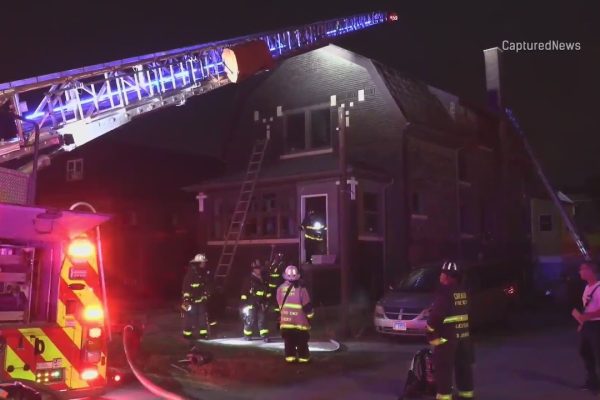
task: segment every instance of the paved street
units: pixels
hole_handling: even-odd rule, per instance
[[[581,364],[576,351],[577,336],[571,326],[549,322],[546,329],[542,318],[535,328],[518,331],[505,331],[496,335],[489,333],[478,341],[476,359],[476,391],[479,399],[494,400],[536,400],[589,399],[594,397],[575,388],[581,383]],[[348,351],[384,354],[387,361],[374,368],[356,371],[284,387],[260,388],[245,388],[241,390],[221,390],[190,394],[194,397],[208,400],[219,399],[299,399],[343,399],[347,400],[356,399],[391,400],[398,397],[410,358],[423,344],[401,340],[385,340],[377,342],[346,342]],[[104,399],[154,399],[155,397],[132,384],[131,386],[108,394]],[[318,362],[311,366],[318,369]]]

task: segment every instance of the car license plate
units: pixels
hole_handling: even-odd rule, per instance
[[[396,322],[395,324],[394,322],[393,330],[400,331],[405,331],[407,330],[407,326],[405,322]]]

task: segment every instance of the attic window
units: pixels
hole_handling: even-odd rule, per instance
[[[286,117],[286,147],[288,152],[294,152],[306,150],[305,113],[300,113],[298,114],[293,114]]]
[[[332,144],[331,131],[331,112],[330,108],[313,108],[306,110],[287,114],[285,120],[285,131],[286,153],[289,154],[309,152],[317,150],[331,149]]]
[[[78,159],[68,160],[66,166],[66,181],[77,181],[83,179],[83,158]]]

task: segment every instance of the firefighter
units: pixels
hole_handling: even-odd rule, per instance
[[[246,340],[251,340],[257,336],[257,333],[263,340],[268,341],[269,330],[266,323],[266,314],[271,296],[266,281],[263,277],[263,269],[260,261],[256,260],[251,263],[251,274],[250,279],[244,288],[241,296],[243,328],[244,336]]]
[[[314,315],[313,307],[307,289],[300,283],[300,274],[298,268],[293,265],[287,266],[283,275],[285,282],[277,289],[277,302],[281,311],[280,316],[280,330],[284,343],[285,361],[289,363],[296,362],[304,363],[309,362],[310,356],[308,344],[309,340],[310,321]]]
[[[441,284],[437,292],[427,320],[428,339],[433,348],[433,364],[435,381],[437,389],[436,399],[443,400],[452,400],[453,373],[455,373],[456,387],[459,399],[474,399],[472,366],[473,362],[473,351],[469,329],[469,298],[467,293],[460,284],[462,274],[458,265],[454,262],[444,262],[439,279]]]
[[[268,290],[274,303],[274,311],[279,313],[279,308],[276,301],[276,295],[277,289],[283,282],[284,262],[283,257],[283,253],[277,253],[271,261],[268,268],[267,274]]]
[[[313,210],[310,210],[304,219],[299,229],[304,232],[304,242],[306,258],[306,263],[311,264],[313,255],[322,253],[322,247],[325,237],[325,232],[327,229],[324,219]]]
[[[182,296],[183,324],[183,335],[185,339],[193,340],[196,333],[200,339],[208,339],[208,333],[207,302],[210,295],[210,272],[207,266],[208,260],[204,254],[198,254],[190,261],[188,269],[183,281]]]

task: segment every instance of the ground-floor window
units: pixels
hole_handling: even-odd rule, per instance
[[[295,190],[287,189],[270,190],[266,189],[255,192],[249,207],[241,237],[243,239],[280,238],[297,237],[296,204],[296,197]],[[229,195],[213,195],[212,229],[211,235],[214,240],[223,240],[227,232],[236,205],[237,195],[233,193]]]

